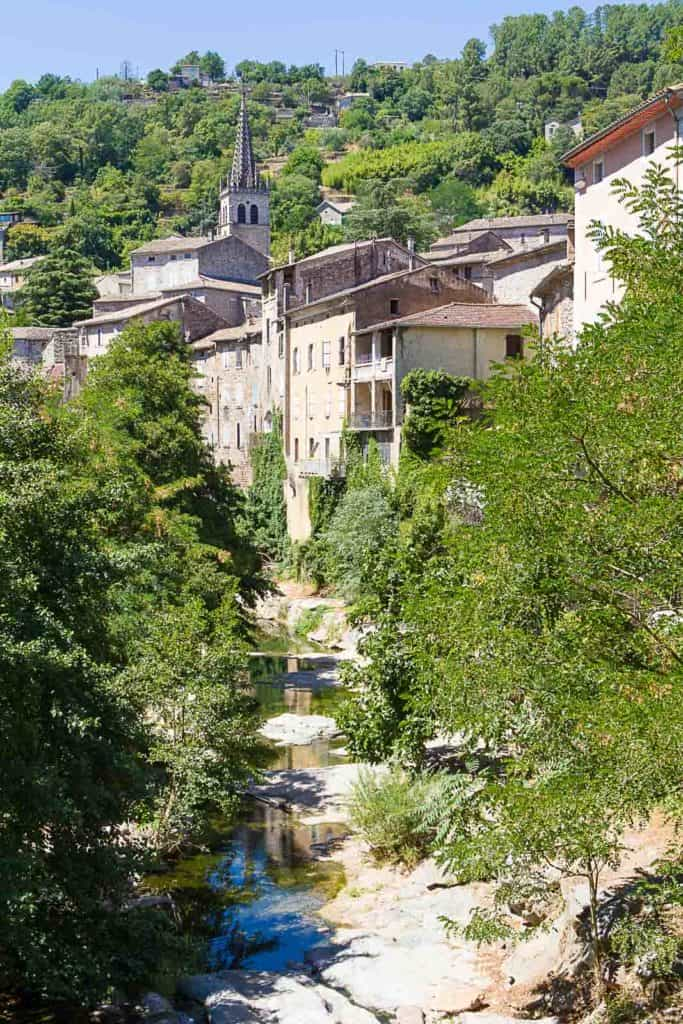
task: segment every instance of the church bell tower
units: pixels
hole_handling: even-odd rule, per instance
[[[269,191],[256,170],[247,111],[244,87],[242,91],[240,114],[230,177],[221,190],[220,199],[218,233],[219,237],[234,235],[265,255],[269,255],[270,243]]]

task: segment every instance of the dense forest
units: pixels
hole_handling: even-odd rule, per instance
[[[576,7],[564,12],[507,17],[492,27],[490,52],[483,40],[469,39],[456,59],[438,60],[430,55],[407,70],[375,69],[359,58],[347,78],[326,78],[320,65],[294,66],[243,60],[235,69],[248,87],[251,121],[257,156],[272,172],[274,257],[293,247],[299,256],[339,239],[338,229],[322,228],[314,214],[323,186],[357,195],[360,201],[344,230],[351,238],[373,234],[414,235],[422,247],[450,227],[477,215],[551,211],[569,207],[572,195],[558,157],[575,140],[569,123],[580,117],[583,133],[599,128],[660,87],[683,79],[678,30],[683,23],[683,3],[671,0],[665,3],[598,7],[592,14]],[[69,247],[102,269],[124,266],[131,247],[171,231],[205,233],[215,224],[219,180],[229,169],[239,105],[239,88],[212,91],[199,85],[170,92],[168,74],[193,61],[217,82],[226,80],[224,61],[217,53],[189,53],[167,72],[156,68],[144,83],[108,78],[85,84],[46,73],[35,84],[16,80],[0,98],[0,208],[22,210],[35,221],[10,231],[8,257],[21,257]],[[345,90],[361,94],[332,129],[305,126],[313,104],[333,109],[335,98]],[[545,142],[544,125],[552,119],[561,125],[550,143]]]

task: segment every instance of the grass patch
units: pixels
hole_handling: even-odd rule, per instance
[[[326,614],[331,610],[329,606],[325,605],[319,605],[312,608],[307,608],[303,610],[296,624],[294,632],[297,637],[301,639],[307,638],[309,634],[315,632],[320,626]]]

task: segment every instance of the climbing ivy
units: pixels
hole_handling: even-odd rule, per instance
[[[283,449],[282,418],[280,411],[273,410],[273,424],[270,432],[260,434],[252,447],[250,459],[252,468],[253,480],[247,499],[247,512],[254,542],[264,555],[276,562],[284,562],[289,552],[289,542],[283,482],[286,476],[286,466]]]

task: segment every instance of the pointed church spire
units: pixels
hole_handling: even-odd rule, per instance
[[[244,84],[242,84],[241,106],[234,151],[232,168],[230,178],[230,186],[235,189],[260,189],[260,180],[256,168],[253,151],[246,104],[246,96]]]

